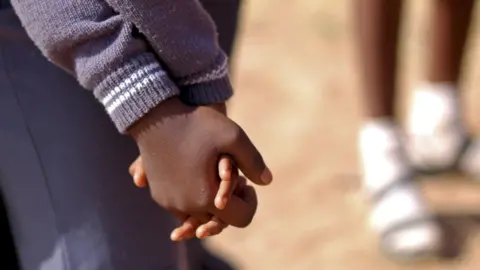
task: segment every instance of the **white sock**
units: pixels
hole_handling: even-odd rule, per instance
[[[413,92],[411,107],[408,117],[407,126],[407,132],[409,136],[408,151],[411,159],[414,165],[422,169],[431,170],[439,170],[452,165],[457,157],[459,151],[467,136],[466,131],[461,118],[460,105],[456,87],[452,84],[448,83],[424,83]]]
[[[359,150],[364,176],[364,186],[367,192],[374,194],[395,182],[402,180],[401,184],[396,185],[373,204],[373,208],[370,217],[371,226],[381,234],[402,222],[429,218],[430,214],[417,187],[410,179],[412,169],[404,150],[401,134],[395,123],[388,119],[374,119],[365,124],[359,133]],[[388,252],[399,253],[411,253],[437,250],[440,240],[440,233],[436,223],[432,221],[428,221],[400,229],[392,233],[388,239],[384,239],[383,247],[389,248]]]

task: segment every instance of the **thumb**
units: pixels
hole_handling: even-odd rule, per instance
[[[242,128],[237,125],[231,137],[230,138],[225,145],[224,149],[226,153],[231,155],[238,167],[249,180],[259,185],[267,185],[271,183],[273,179],[272,173],[265,163],[262,156]]]

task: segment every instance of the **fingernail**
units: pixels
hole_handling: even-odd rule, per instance
[[[202,238],[203,238],[206,232],[204,228],[203,230],[203,227],[201,227],[197,229],[196,234],[197,238],[201,239]]]
[[[179,233],[176,233],[175,231],[171,233],[170,237],[172,241],[178,241],[180,240],[178,234]]]
[[[262,182],[264,182],[266,184],[270,184],[272,182],[273,178],[273,176],[269,168],[265,168],[265,169],[262,174],[261,177]]]
[[[215,204],[217,208],[221,210],[225,207],[224,200],[222,197],[216,197],[215,200]]]

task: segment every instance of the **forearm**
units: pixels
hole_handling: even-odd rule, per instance
[[[197,0],[105,0],[127,20],[133,22],[146,37],[156,53],[161,59],[175,83],[180,87],[183,102],[200,105],[223,102],[232,96],[232,90],[228,74],[228,60],[225,54],[219,47],[216,28],[209,15]]]
[[[150,110],[163,101],[173,96],[179,95],[180,91],[167,75],[153,53],[149,51],[146,41],[141,36],[133,37],[134,25],[126,21],[102,0],[65,0],[61,1],[53,0],[13,0],[12,4],[29,35],[45,56],[51,61],[76,77],[81,85],[87,89],[92,90],[96,98],[104,105],[106,110],[119,130],[123,132]]]

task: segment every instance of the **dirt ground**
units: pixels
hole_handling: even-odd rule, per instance
[[[246,229],[229,229],[224,234],[209,241],[209,246],[235,264],[239,269],[258,270],[280,269],[373,270],[422,269],[435,270],[439,269],[468,270],[480,269],[480,238],[477,234],[480,223],[480,187],[474,181],[452,176],[437,176],[426,178],[422,183],[434,208],[438,209],[449,233],[452,255],[459,255],[449,260],[411,264],[398,264],[383,258],[378,250],[375,236],[366,225],[367,204],[362,196],[359,183],[360,176],[356,159],[356,131],[361,121],[361,97],[359,93],[357,69],[354,64],[353,32],[349,19],[353,1],[343,0],[330,1],[308,0],[252,0],[246,2],[235,61],[235,75],[236,95],[230,107],[231,116],[243,126],[264,154],[275,175],[275,181],[270,187],[258,188],[260,200],[258,214],[252,225]],[[430,1],[412,1],[407,1],[403,34],[400,113],[407,105],[408,89],[421,80],[426,51],[426,38],[429,30],[428,19]],[[470,43],[464,94],[467,117],[473,131],[479,131],[480,93],[476,86],[480,81],[480,70],[474,65],[479,59],[479,21],[477,18]]]

